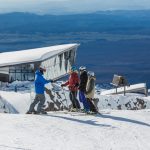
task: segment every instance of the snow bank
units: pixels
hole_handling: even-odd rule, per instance
[[[25,92],[30,92],[30,90],[33,84],[33,82],[29,81],[15,81],[11,83],[2,83],[4,84],[1,88],[2,91],[15,91],[16,90],[22,92],[20,91]]]
[[[5,101],[5,106],[10,107],[8,108],[15,109],[11,112],[14,113],[25,113],[29,108],[30,103],[31,105],[30,94],[31,93],[20,93],[12,92],[0,91],[1,99],[1,100]]]
[[[28,110],[30,105],[34,99],[35,96],[33,82],[21,82],[17,81],[10,84],[6,86],[5,91],[0,91],[1,101],[2,104],[0,104],[1,109],[3,109],[4,105],[9,109],[9,112],[16,113],[24,113]],[[97,103],[99,110],[107,109],[132,110],[146,109],[150,109],[150,96],[146,97],[142,94],[128,93],[126,96],[122,95],[124,94],[104,96],[106,95],[100,95],[100,90],[97,89],[95,94],[95,98],[94,102]],[[67,107],[71,105],[71,103],[69,99],[69,92],[67,87],[66,86],[63,90],[60,85],[61,85],[62,81],[60,81],[52,84],[48,84],[46,87],[51,90],[51,95],[49,95],[45,93],[46,99],[45,108],[47,111],[60,109],[63,107]],[[18,88],[17,87],[18,92],[14,92],[14,88],[16,84]],[[53,103],[56,102],[56,104],[54,104],[54,109],[52,109],[52,103]],[[81,102],[81,107],[83,107],[82,103]]]
[[[124,94],[115,95],[103,96],[97,94],[96,93],[95,98],[99,100],[99,101],[98,105],[99,109],[111,109],[128,110],[133,110],[146,109],[150,109],[150,97],[146,97],[140,94],[126,94],[126,96],[122,95]]]

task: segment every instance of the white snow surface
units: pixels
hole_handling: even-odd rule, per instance
[[[14,114],[0,114],[1,125],[0,128],[0,150],[63,150],[150,150],[150,110],[131,111],[127,110],[111,110],[108,114],[106,110],[104,110],[102,115],[93,116],[87,115],[83,116],[75,114],[64,114],[61,112],[51,112],[47,115],[36,115]]]
[[[133,92],[143,90],[143,92],[146,88],[146,84],[144,83],[141,83],[132,85],[128,86],[125,86],[125,91],[128,92]],[[111,90],[106,90],[101,92],[101,95],[108,95],[115,94],[116,93],[116,89],[109,89]],[[119,93],[123,93],[124,91],[124,87],[119,87],[121,88],[117,88],[117,92]]]
[[[37,61],[41,61],[53,56],[57,54],[66,50],[68,50],[72,48],[76,47],[80,44],[64,44],[62,45],[52,46],[48,47],[38,48],[25,50],[17,51],[8,52],[0,53],[0,66],[5,66],[19,64],[24,63]]]
[[[29,105],[31,104],[30,95],[30,93],[22,93],[10,92],[0,91],[0,93],[1,97],[6,104],[6,105],[10,105],[8,107],[12,110],[14,110],[9,113],[23,113],[27,112],[28,108],[29,110]]]
[[[96,92],[94,97],[99,100],[98,105],[101,115],[87,115],[80,113],[66,113],[63,111],[54,111],[48,112],[48,115],[30,115],[24,114],[29,108],[29,106],[34,98],[33,83],[27,82],[21,82],[23,83],[17,81],[2,88],[0,92],[0,112],[9,112],[7,113],[0,113],[0,119],[1,123],[0,128],[0,150],[150,150],[150,96],[146,97],[141,94],[134,94],[130,93],[125,96],[121,95],[115,95],[103,96]],[[61,81],[53,85],[47,84],[47,88],[51,88],[56,100],[59,100],[59,97],[56,93],[57,91],[60,96],[62,101],[66,95],[67,100],[68,98],[68,92],[67,88],[64,88],[65,95],[64,97],[63,91],[60,87]],[[145,109],[139,110],[126,110],[125,104],[128,103],[133,107],[137,99],[143,100],[146,106]],[[18,92],[13,92],[15,86],[16,84],[18,88]],[[119,104],[123,110],[112,110],[117,108]],[[46,101],[50,100],[46,93]]]

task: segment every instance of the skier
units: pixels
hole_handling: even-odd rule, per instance
[[[87,114],[88,113],[90,112],[90,107],[88,102],[85,96],[86,89],[88,77],[86,69],[86,67],[82,66],[79,68],[80,73],[80,77],[79,92],[79,98],[80,102],[84,103],[83,104],[84,110]]]
[[[73,108],[72,111],[76,111],[76,109],[80,109],[80,105],[78,100],[77,99],[77,95],[79,83],[79,79],[77,70],[75,66],[72,66],[69,73],[70,73],[70,75],[69,80],[65,83],[61,85],[61,87],[66,86],[68,86],[70,92],[69,95],[70,99],[72,103]]]
[[[86,98],[89,103],[90,107],[90,111],[95,112],[93,113],[98,113],[98,112],[95,106],[92,101],[93,101],[94,97],[95,89],[95,80],[96,80],[94,72],[89,71],[88,74],[88,79],[86,89]]]
[[[35,90],[36,94],[35,98],[33,102],[30,106],[29,111],[28,110],[27,114],[35,113],[40,114],[40,113],[45,114],[47,113],[43,110],[42,109],[43,106],[45,102],[45,97],[44,93],[45,89],[44,85],[48,83],[53,82],[53,80],[46,80],[43,76],[44,72],[46,72],[46,71],[45,67],[41,65],[37,71],[35,73]],[[36,104],[38,104],[37,109],[37,111],[34,110],[34,108]]]

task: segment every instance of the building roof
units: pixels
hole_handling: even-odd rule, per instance
[[[75,48],[79,46],[79,44],[65,44],[61,45],[47,47],[39,48],[25,50],[17,51],[8,52],[0,53],[0,67],[2,67],[7,66],[20,64],[33,62],[42,61],[46,59],[54,56],[61,52],[69,50],[73,48]]]

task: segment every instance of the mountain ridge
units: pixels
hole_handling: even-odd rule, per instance
[[[113,11],[99,12],[87,14],[82,14],[64,15],[58,16],[60,15],[39,15],[31,13],[23,13],[17,12],[4,14],[0,14],[0,32],[3,33],[22,33],[27,34],[42,33],[46,34],[51,33],[56,33],[77,32],[100,32],[113,33],[117,33],[121,34],[127,32],[130,34],[136,34],[134,33],[143,34],[149,34],[150,32],[150,21],[149,17],[150,13],[150,10],[145,11],[145,10],[141,11]]]

